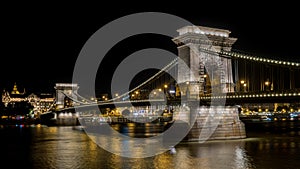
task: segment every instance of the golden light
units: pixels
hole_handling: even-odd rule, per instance
[[[245,83],[242,85],[245,87],[248,85]]]
[[[265,83],[266,87],[267,86],[271,83],[267,81]]]
[[[202,77],[206,78],[208,76],[206,74]]]
[[[134,93],[137,95],[140,93],[137,91]]]
[[[167,88],[169,86],[165,84],[164,87],[165,88]]]
[[[106,96],[102,96],[103,100],[105,97]]]
[[[115,95],[117,98],[119,96],[117,92]]]
[[[161,88],[158,89],[161,93],[162,89]]]
[[[130,96],[134,97],[136,95],[133,94]]]
[[[241,80],[240,83],[243,84],[246,82],[243,80]]]
[[[188,85],[189,83],[187,80],[186,84]]]

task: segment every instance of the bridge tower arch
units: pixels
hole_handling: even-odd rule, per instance
[[[56,109],[61,109],[65,107],[66,107],[66,95],[71,96],[73,98],[77,99],[77,95],[76,95],[79,88],[78,84],[66,83],[56,83],[55,87],[54,87],[56,91]]]
[[[197,52],[203,49],[212,50],[216,52],[227,51],[231,51],[232,45],[236,42],[237,38],[229,37],[230,31],[228,30],[207,27],[201,26],[184,26],[176,31],[179,32],[179,36],[175,37],[173,40],[178,46],[178,52],[179,58],[183,60],[186,63],[178,63],[178,68],[177,72],[178,84],[181,84],[181,90],[182,88],[181,94],[190,98],[198,98],[200,93],[205,93],[205,86],[207,74],[205,68],[205,62],[209,59],[213,59],[213,55],[208,52],[201,52],[201,56]],[[232,67],[231,58],[229,57],[217,57],[216,65],[218,66],[220,79],[217,83],[222,86],[222,93],[234,92],[234,88]],[[187,64],[192,72],[186,74],[186,70],[179,69],[184,67],[179,64]]]

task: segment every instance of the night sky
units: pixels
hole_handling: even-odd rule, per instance
[[[189,0],[186,5],[174,1],[172,5],[164,5],[152,2],[150,5],[145,0],[144,4],[134,4],[141,7],[135,7],[131,4],[114,3],[110,5],[98,4],[76,4],[76,8],[69,4],[64,5],[58,4],[22,4],[2,6],[1,15],[1,43],[0,90],[6,89],[11,90],[14,82],[17,82],[21,91],[24,86],[30,92],[52,92],[55,82],[71,82],[74,63],[81,49],[90,36],[104,25],[117,18],[138,12],[164,12],[179,16],[197,25],[227,29],[231,31],[231,36],[239,39],[233,47],[235,49],[262,56],[271,57],[279,57],[285,59],[300,59],[299,44],[300,35],[299,34],[299,11],[296,4],[286,3],[267,4],[251,3],[236,4],[237,6],[225,3],[221,4],[214,2],[210,4],[199,3],[203,5],[192,4]],[[140,43],[146,36],[146,35],[126,40],[114,48],[106,58],[106,63],[102,64],[107,66],[108,64],[116,67],[115,63],[135,51],[143,48],[152,47],[157,47],[166,48],[170,50],[176,50],[176,46],[168,38],[150,35],[146,37],[150,39],[147,43]],[[104,72],[106,79],[112,72]],[[99,80],[103,75],[99,74]]]

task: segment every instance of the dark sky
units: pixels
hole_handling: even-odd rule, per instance
[[[86,40],[96,31],[104,25],[113,20],[128,14],[139,12],[163,12],[173,14],[188,20],[196,25],[200,25],[228,29],[232,32],[231,36],[239,38],[233,48],[258,55],[269,57],[273,56],[278,57],[292,59],[300,59],[299,44],[299,11],[296,4],[287,3],[277,3],[263,4],[245,1],[239,4],[232,4],[212,2],[211,4],[206,4],[199,1],[199,5],[189,1],[178,3],[174,1],[172,5],[163,5],[159,3],[145,1],[143,4],[128,4],[116,2],[109,5],[105,4],[22,4],[5,5],[1,6],[1,41],[0,89],[6,88],[11,91],[13,83],[17,82],[22,90],[22,86],[31,92],[44,92],[53,91],[53,87],[56,82],[71,82],[73,67],[77,57]],[[150,36],[153,40],[141,45],[138,39],[129,40],[124,42],[116,51],[121,52],[126,45],[130,50],[124,51],[124,54],[130,54],[129,52],[148,47],[175,47],[166,38],[157,44],[159,37],[155,36]],[[117,59],[107,56],[107,64],[113,64],[112,59]]]

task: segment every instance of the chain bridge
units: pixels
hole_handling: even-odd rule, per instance
[[[237,50],[233,48],[237,38],[230,37],[230,31],[228,30],[198,26],[187,26],[177,30],[179,35],[171,40],[178,45],[178,57],[176,58],[151,77],[127,92],[121,94],[111,93],[104,97],[98,98],[91,98],[87,96],[83,96],[78,93],[78,84],[57,84],[56,89],[56,108],[44,113],[44,115],[50,114],[54,114],[54,120],[60,116],[73,116],[78,117],[93,113],[92,108],[98,108],[103,112],[107,113],[108,108],[112,110],[117,107],[121,108],[120,112],[121,116],[123,110],[128,109],[133,113],[142,110],[147,110],[149,116],[153,114],[156,110],[173,110],[173,120],[181,120],[191,125],[192,129],[189,135],[190,140],[197,139],[201,134],[200,129],[206,126],[200,125],[204,123],[209,114],[211,107],[215,107],[214,111],[222,111],[222,116],[217,112],[212,113],[214,117],[209,120],[213,120],[221,117],[222,121],[218,120],[219,125],[210,139],[238,138],[242,138],[246,137],[243,123],[239,120],[238,116],[241,110],[245,112],[255,108],[261,111],[265,111],[270,110],[275,111],[282,104],[289,104],[292,109],[300,109],[300,81],[299,77],[300,69],[300,62],[297,60],[258,56]],[[176,112],[182,110],[186,105],[191,111],[187,114],[177,116]],[[194,113],[200,116],[193,120],[192,115]],[[190,70],[184,70],[182,65],[187,65]],[[169,75],[170,71],[176,74],[176,78]],[[220,106],[224,106],[224,109],[220,110]],[[195,121],[198,125],[193,125]]]

